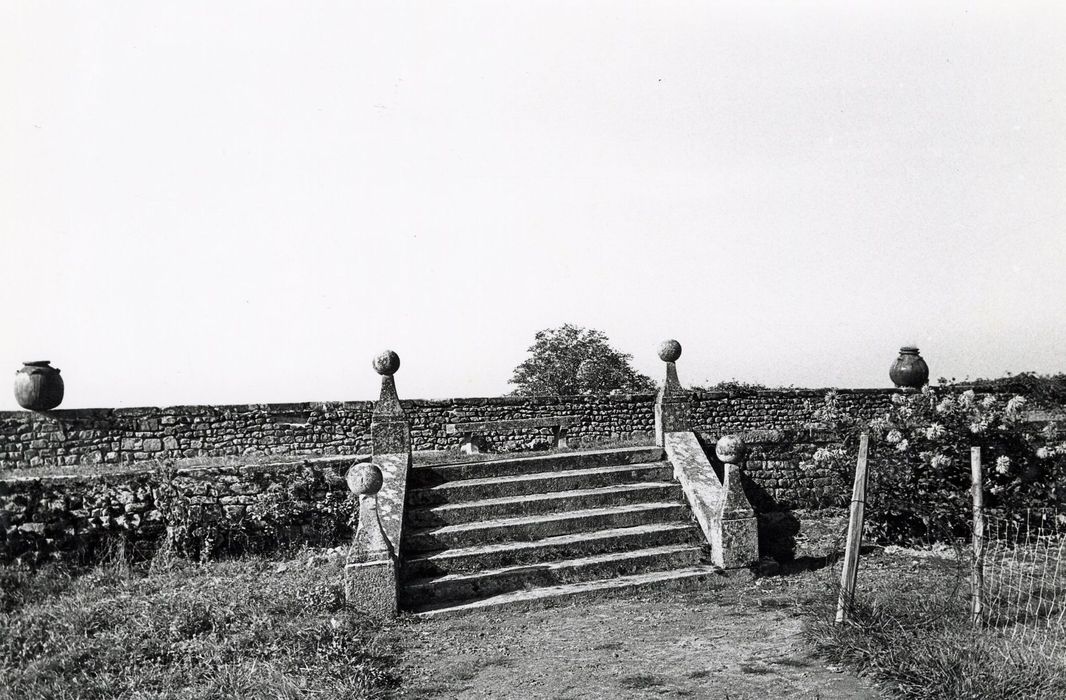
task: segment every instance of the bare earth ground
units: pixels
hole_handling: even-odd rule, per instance
[[[869,682],[828,667],[805,650],[797,604],[811,590],[809,571],[797,581],[790,577],[771,577],[725,589],[684,592],[635,593],[625,597],[564,604],[550,609],[469,614],[460,617],[412,622],[405,634],[401,676],[407,680],[392,697],[421,698],[878,698],[880,693]]]

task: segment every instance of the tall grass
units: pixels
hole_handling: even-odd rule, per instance
[[[259,558],[201,564],[180,561],[157,563],[150,569],[131,570],[121,560],[84,571],[56,565],[33,572],[10,567],[0,569],[0,697],[32,700],[39,698],[332,698],[377,697],[396,684],[391,631],[345,610],[339,569],[331,565],[303,566],[304,557],[291,567]]]
[[[1036,649],[1015,643],[992,630],[976,630],[971,627],[967,600],[968,584],[961,572],[967,561],[930,558],[922,561],[880,557],[864,561],[860,574],[860,589],[849,608],[848,622],[838,625],[832,621],[838,588],[830,585],[809,612],[806,634],[820,656],[874,678],[896,697],[929,700],[953,699],[1066,698],[1066,664],[1043,655]]]

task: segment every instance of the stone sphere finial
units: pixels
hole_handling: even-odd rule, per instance
[[[373,358],[372,365],[376,372],[384,376],[390,376],[396,373],[400,366],[400,359],[397,353],[391,350],[385,350]]]
[[[661,360],[665,362],[676,362],[681,355],[682,349],[681,344],[676,340],[671,339],[663,341],[659,346],[658,353]]]
[[[383,485],[383,475],[381,469],[376,465],[370,462],[366,462],[353,465],[348,469],[345,479],[351,492],[357,495],[376,495]]]
[[[718,440],[716,446],[716,454],[719,460],[725,464],[736,464],[742,461],[747,449],[746,445],[742,438],[736,435],[725,435]]]

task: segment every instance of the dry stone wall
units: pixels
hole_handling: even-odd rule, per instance
[[[0,413],[0,469],[18,469],[26,467],[125,464],[153,460],[257,454],[314,454],[337,455],[365,453],[369,450],[370,402],[274,404],[223,406],[189,406],[162,408],[99,409],[60,410],[38,413],[25,411]]]
[[[754,508],[761,512],[797,509],[813,509],[843,505],[851,485],[841,475],[811,464],[811,457],[816,449],[836,439],[815,421],[815,412],[824,402],[828,389],[814,390],[792,390],[733,392],[696,392],[692,394],[689,415],[690,425],[706,444],[712,445],[724,434],[741,434],[750,447],[745,470],[745,491]],[[892,395],[899,391],[890,389],[837,390],[839,403],[848,413],[868,419],[889,410]]]
[[[258,551],[305,543],[336,545],[350,539],[354,507],[342,475],[350,465],[366,457],[352,456],[248,465],[180,468],[159,464],[103,474],[76,474],[33,477],[19,476],[0,479],[0,561],[55,559],[92,560],[103,547],[118,546],[147,554],[165,542],[186,557],[206,557],[222,552]]]
[[[273,454],[320,456],[369,453],[372,402],[344,402],[114,409],[79,409],[44,412],[0,412],[0,471],[52,466],[81,466],[125,464],[157,460]],[[415,400],[402,402],[412,426],[412,441],[415,451],[457,449],[461,438],[446,431],[446,424],[553,416],[579,417],[581,423],[570,430],[571,445],[592,446],[608,442],[650,442],[654,436],[653,394],[639,395],[557,397],[509,397],[478,399]],[[492,432],[483,436],[491,451],[506,452],[527,449],[551,436],[551,428]]]
[[[190,555],[312,541],[340,543],[350,535],[352,509],[341,475],[356,458],[369,453],[372,402],[319,403],[0,413],[0,560],[29,556],[77,556],[110,539],[134,546],[158,541],[169,531],[171,542]],[[811,463],[814,450],[836,439],[813,420],[827,389],[733,392],[687,392],[688,423],[713,456],[713,445],[723,434],[740,433],[750,446],[743,484],[750,502],[761,515],[766,543],[779,541],[774,531],[805,541],[791,514],[844,506],[850,492],[850,480]],[[636,395],[423,400],[402,401],[411,426],[412,447],[417,451],[457,450],[462,437],[447,430],[448,424],[557,416],[578,418],[568,437],[572,447],[589,447],[612,443],[650,444],[654,438],[654,395]],[[551,437],[551,427],[484,433],[486,451],[509,452],[546,446]],[[869,418],[888,409],[895,390],[838,390],[839,402],[853,414]],[[58,476],[32,467],[60,467],[66,474]],[[210,466],[191,466],[189,462],[213,460]]]
[[[581,421],[569,430],[568,439],[571,447],[590,447],[610,443],[635,443],[649,444],[654,441],[654,394],[623,394],[615,395],[552,397],[505,397],[478,399],[416,400],[403,403],[411,424],[413,450],[447,450],[459,447],[460,437],[447,431],[447,425],[478,422],[561,416],[577,418]],[[480,433],[487,452],[512,452],[550,445],[553,430],[549,427]]]

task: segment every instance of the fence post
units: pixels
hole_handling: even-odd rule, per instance
[[[984,587],[983,565],[985,544],[984,531],[983,498],[983,481],[981,451],[981,447],[971,447],[971,468],[973,511],[973,551],[971,565],[972,623],[976,628],[982,626],[983,608],[982,594]]]
[[[864,520],[865,495],[867,478],[868,434],[861,435],[850,510],[850,514],[843,570],[835,620],[839,624],[847,618],[846,612],[853,602],[857,575],[857,570]]]

